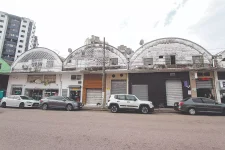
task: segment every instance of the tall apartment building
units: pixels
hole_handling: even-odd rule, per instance
[[[35,38],[35,31],[36,27],[34,21],[31,20],[27,18],[20,17],[3,12],[0,12],[0,56],[4,59],[9,61],[13,61],[15,60],[24,52],[35,47],[37,42],[37,38]]]

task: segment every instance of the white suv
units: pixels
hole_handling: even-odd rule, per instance
[[[112,113],[114,113],[118,112],[119,109],[126,109],[139,110],[141,113],[146,114],[154,111],[154,107],[151,101],[147,101],[139,100],[135,95],[123,94],[115,94],[110,96],[110,100],[108,100],[108,109],[110,109]]]

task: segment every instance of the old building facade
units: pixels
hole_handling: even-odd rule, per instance
[[[222,70],[218,71],[218,77],[215,64],[223,65],[223,59],[216,63],[214,57],[205,49],[201,46],[189,40],[178,38],[162,38],[147,43],[143,45],[133,53],[131,57],[127,57],[118,49],[110,45],[106,44],[105,49],[105,61],[103,62],[103,43],[96,43],[86,44],[70,53],[68,57],[62,60],[56,53],[51,50],[44,48],[35,48],[22,54],[12,65],[7,92],[7,94],[22,94],[40,98],[51,95],[60,95],[70,97],[83,103],[90,106],[102,106],[102,95],[105,90],[106,100],[108,100],[111,94],[118,94],[127,93],[136,95],[139,99],[152,101],[156,107],[160,105],[169,106],[173,106],[174,102],[179,101],[186,97],[207,96],[211,96],[216,99],[218,98],[218,85],[216,80],[219,76],[220,83],[224,80],[221,74]],[[102,91],[103,80],[102,77],[102,70],[104,62],[106,75],[106,89]]]

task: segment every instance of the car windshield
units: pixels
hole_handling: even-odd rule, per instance
[[[25,96],[21,96],[20,95],[21,99],[26,100],[35,100],[33,98]]]
[[[70,101],[76,101],[68,97],[65,98],[68,99]]]
[[[189,97],[186,98],[182,100],[183,102],[189,100],[191,98]]]

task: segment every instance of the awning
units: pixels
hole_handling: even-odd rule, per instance
[[[67,87],[72,88],[81,88],[81,86],[79,85],[70,85]]]

